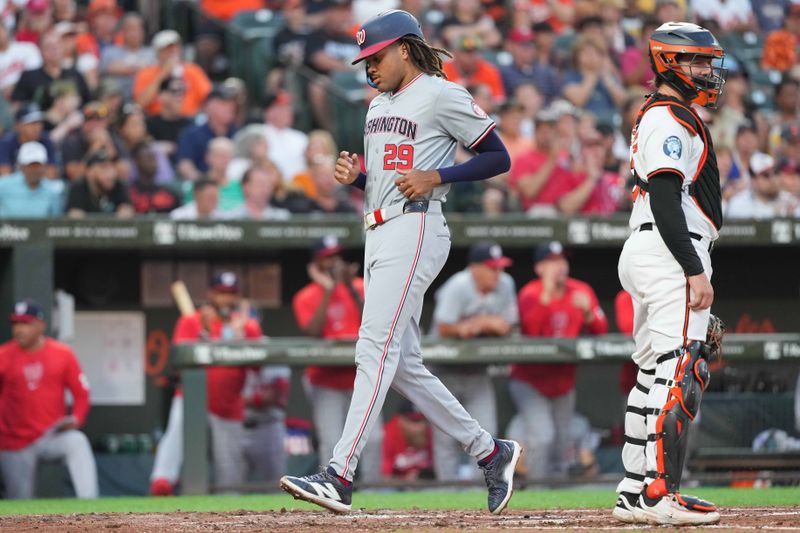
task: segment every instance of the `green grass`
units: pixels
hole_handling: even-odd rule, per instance
[[[161,513],[179,511],[197,512],[246,510],[257,511],[274,511],[282,509],[319,509],[314,506],[294,500],[289,495],[274,494],[270,495],[228,496],[188,496],[165,498],[133,497],[108,498],[92,501],[83,501],[71,499],[16,501],[0,501],[0,515],[56,514],[133,512],[142,513]],[[371,509],[483,509],[485,505],[485,493],[481,491],[448,492],[427,491],[423,492],[376,492],[355,493],[353,507]],[[549,490],[545,491],[517,491],[509,507],[513,509],[580,508],[611,508],[615,497],[611,490]],[[742,489],[718,488],[708,488],[688,492],[708,499],[723,507],[742,506],[777,506],[800,505],[800,488]]]

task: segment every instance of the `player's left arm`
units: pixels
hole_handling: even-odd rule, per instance
[[[496,124],[474,101],[469,93],[461,86],[450,83],[445,85],[436,102],[436,124],[440,130],[449,135],[459,143],[476,152],[476,156],[461,164],[433,170],[423,171],[413,169],[406,171],[397,171],[402,175],[395,182],[399,190],[408,198],[424,197],[440,184],[470,181],[484,180],[509,171],[511,163],[510,157],[502,141],[493,130]]]
[[[586,326],[591,334],[598,335],[602,335],[608,333],[608,320],[600,305],[597,297],[594,291],[591,287],[587,287],[587,294],[589,301],[589,310],[586,315]]]

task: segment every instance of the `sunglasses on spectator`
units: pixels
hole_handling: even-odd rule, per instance
[[[108,108],[102,104],[88,104],[84,109],[84,116],[86,120],[99,119],[97,120],[108,118],[109,114]]]

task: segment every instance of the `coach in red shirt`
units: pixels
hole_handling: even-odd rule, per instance
[[[315,243],[311,251],[312,259],[307,268],[311,281],[293,297],[293,310],[299,327],[307,336],[333,340],[356,340],[361,323],[364,295],[364,280],[355,275],[359,265],[346,263],[342,257],[343,249],[335,237],[328,236]],[[318,454],[320,462],[324,464],[332,457],[334,447],[342,434],[348,409],[351,400],[356,371],[356,366],[310,366],[305,368],[305,382],[307,394],[312,407],[315,427],[319,443]],[[370,436],[360,461],[365,466],[359,470],[362,480],[370,482],[379,480],[381,476],[381,457],[382,425],[380,421]]]
[[[98,494],[96,467],[90,444],[85,434],[78,430],[84,423],[89,410],[89,385],[71,348],[44,335],[46,325],[41,307],[30,299],[17,303],[11,316],[13,340],[0,345],[0,463],[7,497],[13,499],[28,499],[34,497],[37,463],[41,460],[58,460],[66,463],[76,494],[79,498],[96,498]],[[73,406],[69,415],[65,402],[65,390],[69,390],[73,398]]]
[[[569,430],[575,407],[575,387],[576,365],[571,363],[559,364],[512,364],[510,386],[511,397],[525,421],[527,445],[526,450],[528,477],[532,479],[565,476],[570,438]],[[569,265],[560,242],[552,241],[538,246],[534,255],[534,270],[539,278],[528,283],[520,291],[518,299],[521,333],[529,336],[563,338],[573,338],[583,334],[601,335],[607,332],[607,320],[591,287],[583,282],[569,277]]]

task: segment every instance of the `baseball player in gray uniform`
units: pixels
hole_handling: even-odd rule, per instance
[[[354,63],[365,60],[369,82],[381,92],[369,106],[365,127],[365,173],[360,173],[358,157],[342,151],[334,173],[337,181],[365,189],[366,235],[364,268],[365,299],[355,358],[357,369],[352,400],[341,439],[336,446],[328,467],[313,476],[281,478],[280,486],[292,495],[336,512],[347,512],[351,508],[353,476],[362,450],[374,426],[390,386],[413,401],[432,424],[459,442],[467,453],[479,461],[489,490],[488,506],[491,513],[501,513],[511,498],[513,475],[522,448],[517,442],[494,439],[461,405],[444,385],[422,365],[419,324],[424,294],[445,263],[450,249],[450,233],[441,209],[451,182],[485,179],[509,170],[510,158],[494,129],[495,124],[462,87],[445,80],[440,54],[450,54],[427,44],[417,20],[407,12],[395,10],[380,14],[363,25],[355,37],[361,50]],[[478,154],[464,164],[453,165],[456,148],[460,142]]]
[[[507,336],[518,323],[518,312],[516,291],[514,279],[503,270],[512,264],[511,258],[505,257],[499,244],[492,242],[479,242],[471,247],[468,256],[469,265],[446,281],[436,293],[436,303],[430,337],[469,339],[479,337]],[[450,365],[434,369],[440,380],[473,415],[488,432],[493,433],[497,430],[496,398],[492,382],[486,371],[486,365],[461,365],[457,367]],[[466,476],[460,474],[462,454],[453,438],[436,428],[433,434],[434,469],[438,480],[453,480],[481,472],[475,469]]]

